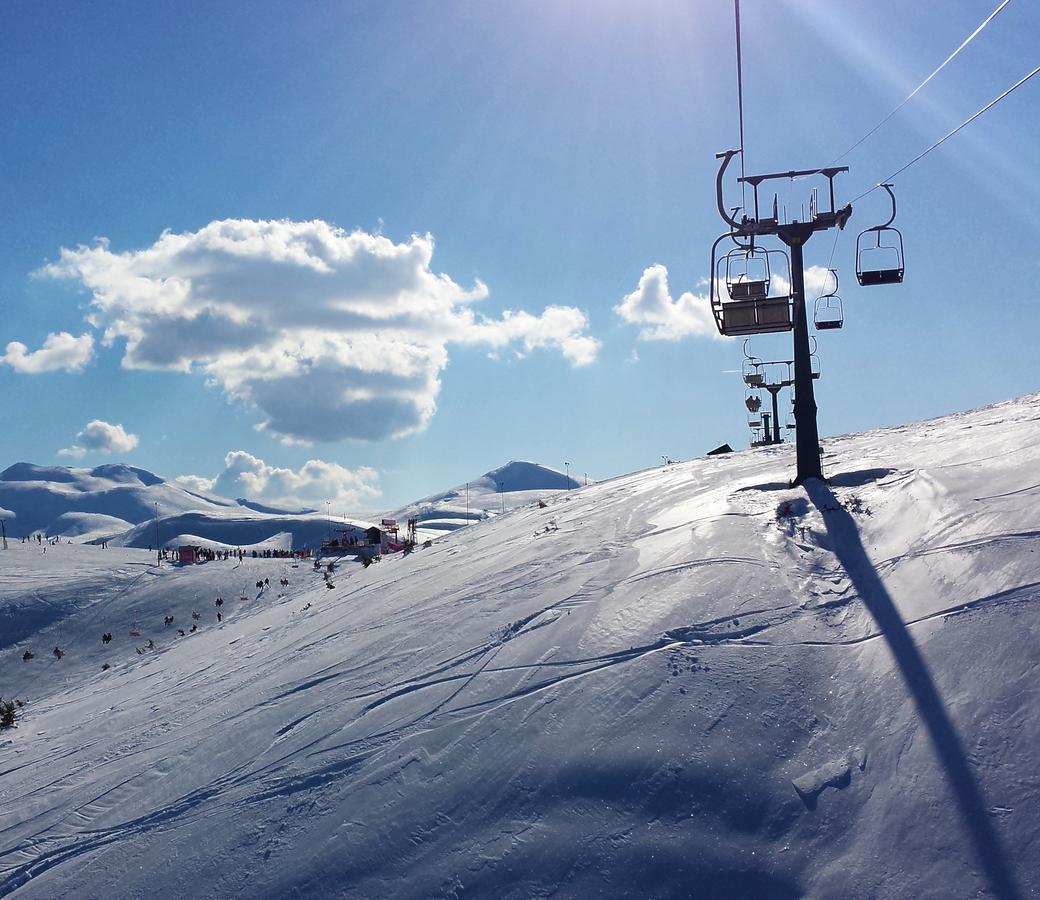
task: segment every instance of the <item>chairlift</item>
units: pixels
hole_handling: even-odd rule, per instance
[[[820,361],[817,353],[818,347],[818,340],[813,336],[809,335],[810,347],[810,366],[811,378],[815,379],[819,379],[821,375],[821,370]],[[794,401],[794,392],[792,389],[792,406]]]
[[[843,314],[842,299],[837,295],[838,285],[837,271],[831,267],[828,271],[830,283],[827,290],[814,301],[814,325],[817,330],[831,330],[843,328]]]
[[[764,374],[761,368],[762,364],[760,358],[748,356],[745,341],[745,359],[742,365],[742,378],[746,385],[753,388],[761,387],[764,383]]]
[[[787,331],[793,328],[790,290],[790,261],[784,250],[763,248],[741,244],[718,259],[715,252],[721,240],[734,237],[732,233],[717,240],[712,249],[712,266],[711,301],[713,314],[721,335],[736,336]],[[785,292],[781,295],[771,296],[771,291],[781,284]],[[722,283],[726,284],[725,299],[721,287]]]
[[[764,299],[769,295],[770,274],[769,251],[752,246],[746,247],[738,247],[728,252],[724,258],[725,268],[725,280],[730,298],[735,301]]]
[[[745,400],[745,405],[750,413],[758,413],[761,409],[762,402],[761,397],[756,394],[749,394]]]
[[[858,282],[862,286],[867,286],[902,283],[904,275],[904,256],[902,235],[892,224],[896,215],[896,202],[891,184],[882,184],[889,195],[892,206],[891,216],[885,223],[865,230],[857,237],[856,252],[856,269]]]
[[[787,413],[785,421],[785,428],[788,430],[796,430],[796,419],[795,414],[793,409]]]

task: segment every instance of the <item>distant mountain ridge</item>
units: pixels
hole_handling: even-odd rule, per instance
[[[82,542],[107,540],[116,545],[144,548],[156,544],[155,519],[158,511],[159,541],[164,544],[179,542],[235,546],[317,547],[328,535],[330,523],[313,509],[286,509],[241,498],[235,500],[193,491],[144,469],[122,464],[108,464],[90,468],[45,466],[19,461],[0,473],[0,506],[16,513],[7,528],[12,535],[38,532]],[[424,539],[579,486],[578,480],[562,472],[533,462],[513,460],[463,485],[427,496],[387,515],[400,521],[402,529],[407,518],[414,515],[420,521],[420,537]],[[350,517],[355,522],[369,521],[371,515]]]
[[[241,509],[234,501],[189,491],[146,470],[122,464],[101,465],[91,469],[55,466],[41,466],[19,461],[0,473],[0,505],[16,513],[8,529],[15,534],[39,532],[84,540],[117,535],[142,522],[154,519],[157,505],[161,516],[192,511],[207,511],[215,513],[228,509]]]

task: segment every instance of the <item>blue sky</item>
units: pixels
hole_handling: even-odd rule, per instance
[[[710,242],[724,229],[714,207],[715,152],[738,145],[731,3],[687,0],[535,0],[495,2],[262,3],[7,3],[0,32],[0,88],[4,97],[0,279],[4,460],[89,465],[119,459],[171,476],[217,477],[233,466],[253,467],[251,485],[268,500],[336,498],[366,508],[389,508],[520,457],[599,478],[702,452],[724,441],[747,445],[739,345],[700,334],[650,341],[614,310],[652,264],[666,267],[672,297],[703,294]],[[821,336],[818,396],[821,435],[919,419],[1040,389],[1037,231],[1040,184],[1038,77],[896,180],[908,273],[902,287],[859,289],[852,274],[854,235],[887,213],[878,192],[861,200],[836,248],[847,327]],[[926,4],[746,0],[743,4],[747,170],[773,171],[827,164],[888,112],[992,10],[997,1]],[[845,161],[853,170],[837,182],[842,203],[893,171],[1037,65],[1040,9],[1016,0],[905,109]],[[367,310],[344,325],[330,279]],[[833,242],[829,234],[809,243],[806,263],[826,265]],[[784,356],[789,337],[756,337],[757,354]],[[198,318],[215,296],[230,319]],[[372,331],[363,322],[393,313],[394,325]],[[283,258],[303,246],[305,264]]]

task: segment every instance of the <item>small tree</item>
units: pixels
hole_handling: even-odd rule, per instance
[[[16,704],[12,701],[4,701],[0,698],[0,730],[14,727],[16,719]]]

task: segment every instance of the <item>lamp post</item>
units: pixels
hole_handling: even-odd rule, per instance
[[[161,550],[159,538],[158,510],[157,506],[157,502],[154,503],[154,517],[156,541],[157,566],[161,566]]]
[[[570,491],[570,481],[569,472],[570,462],[565,462],[566,476],[566,488]]]

